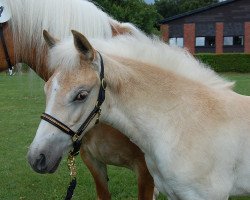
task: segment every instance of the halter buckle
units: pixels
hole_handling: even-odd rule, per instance
[[[97,116],[95,124],[98,124],[99,122],[100,117],[102,109],[101,111],[101,109],[100,107],[98,113],[97,111]]]
[[[75,142],[79,139],[79,136],[76,134],[74,134],[72,138],[72,141]]]

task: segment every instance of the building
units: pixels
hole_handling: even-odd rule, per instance
[[[205,52],[210,53],[217,53],[217,54],[233,52],[241,52],[250,53],[250,0],[227,0],[202,8],[178,15],[165,19],[160,22],[163,40],[167,42],[171,45],[176,45],[188,48],[191,53],[201,53]]]

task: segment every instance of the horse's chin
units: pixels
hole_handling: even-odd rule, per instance
[[[55,164],[54,167],[53,167],[47,172],[51,174],[54,173],[57,169],[61,161],[62,157],[60,157]]]

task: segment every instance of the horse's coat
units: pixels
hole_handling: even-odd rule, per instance
[[[223,79],[197,61],[183,50],[173,49],[162,43],[148,38],[138,40],[128,36],[120,36],[120,37],[108,40],[90,40],[94,48],[102,53],[105,65],[105,77],[107,82],[106,99],[103,105],[101,120],[117,128],[125,134],[140,147],[145,154],[147,165],[156,185],[159,190],[169,196],[173,200],[177,199],[190,200],[226,200],[231,195],[241,195],[250,193],[250,137],[249,133],[250,123],[250,98],[231,91],[232,83]],[[72,41],[67,40],[55,46],[50,52],[49,56],[50,66],[56,69],[56,75],[48,81],[50,82],[57,79],[61,88],[56,93],[55,101],[57,106],[52,109],[50,114],[56,117],[63,122],[69,122],[72,129],[77,130],[79,124],[85,120],[95,103],[100,82],[98,78],[99,64],[100,60],[97,53],[94,60],[83,59],[82,51],[78,51],[80,46],[84,47],[84,43],[74,34],[74,40],[79,42],[77,51]],[[88,92],[88,97],[82,102],[71,101],[79,87]],[[37,135],[44,134],[48,135],[52,128],[50,124],[38,127]],[[50,141],[58,141],[56,137],[60,137],[62,133],[58,129],[54,134],[49,136]],[[53,91],[54,87],[48,87],[46,92]],[[47,95],[47,103],[50,104],[50,95]],[[70,142],[69,137],[67,141],[63,139],[61,143]],[[66,48],[71,52],[65,53]],[[89,47],[85,46],[84,51]],[[67,147],[62,147],[65,151]],[[71,119],[66,118],[70,115]]]
[[[8,5],[12,14],[11,20],[4,24],[3,28],[7,46],[12,63],[17,63],[22,62],[27,64],[42,78],[47,81],[53,73],[53,70],[48,70],[46,59],[47,59],[47,49],[44,41],[42,37],[42,30],[47,29],[60,39],[68,36],[73,27],[89,36],[99,38],[109,38],[115,35],[122,34],[130,34],[136,37],[143,34],[135,27],[129,23],[121,23],[115,20],[99,9],[93,3],[83,0],[44,0],[40,1],[34,0],[7,0]],[[153,181],[146,167],[142,152],[131,142],[120,135],[119,131],[108,128],[103,128],[99,127],[91,132],[97,131],[99,133],[111,130],[111,132],[106,134],[106,141],[116,141],[117,145],[125,143],[128,151],[134,149],[136,153],[141,154],[140,159],[136,162],[132,163],[130,169],[137,170],[139,191],[138,196],[139,199],[152,199],[153,193]],[[95,158],[99,156],[98,151],[103,154],[112,155],[108,150],[104,151],[97,145],[95,150],[96,154],[91,154],[87,151],[83,154],[92,160],[85,158],[83,162],[88,166],[95,180],[99,199],[109,199],[110,197],[107,182],[102,182],[102,184],[98,185],[103,179],[104,175],[101,166],[99,169],[94,165],[101,162]],[[0,71],[5,70],[8,66],[5,59],[3,48],[0,48]],[[100,137],[96,134],[89,134],[88,138],[94,143],[99,141]],[[112,163],[120,167],[123,163],[118,160]],[[132,154],[127,154],[127,159],[135,160]],[[127,151],[119,149],[122,154],[125,159]],[[51,172],[56,170],[60,160],[59,158],[56,164]],[[102,165],[108,164],[103,159]],[[89,145],[82,146],[85,150]],[[116,151],[114,149],[109,148],[109,151]],[[109,160],[113,159],[110,155]],[[54,151],[57,152],[57,147]],[[50,163],[52,166],[54,163]],[[95,171],[91,171],[93,168]]]

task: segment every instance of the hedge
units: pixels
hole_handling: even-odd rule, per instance
[[[226,53],[228,54],[196,54],[195,57],[199,59],[202,62],[208,65],[217,72],[230,72],[249,73],[250,71],[250,54],[230,53]]]

